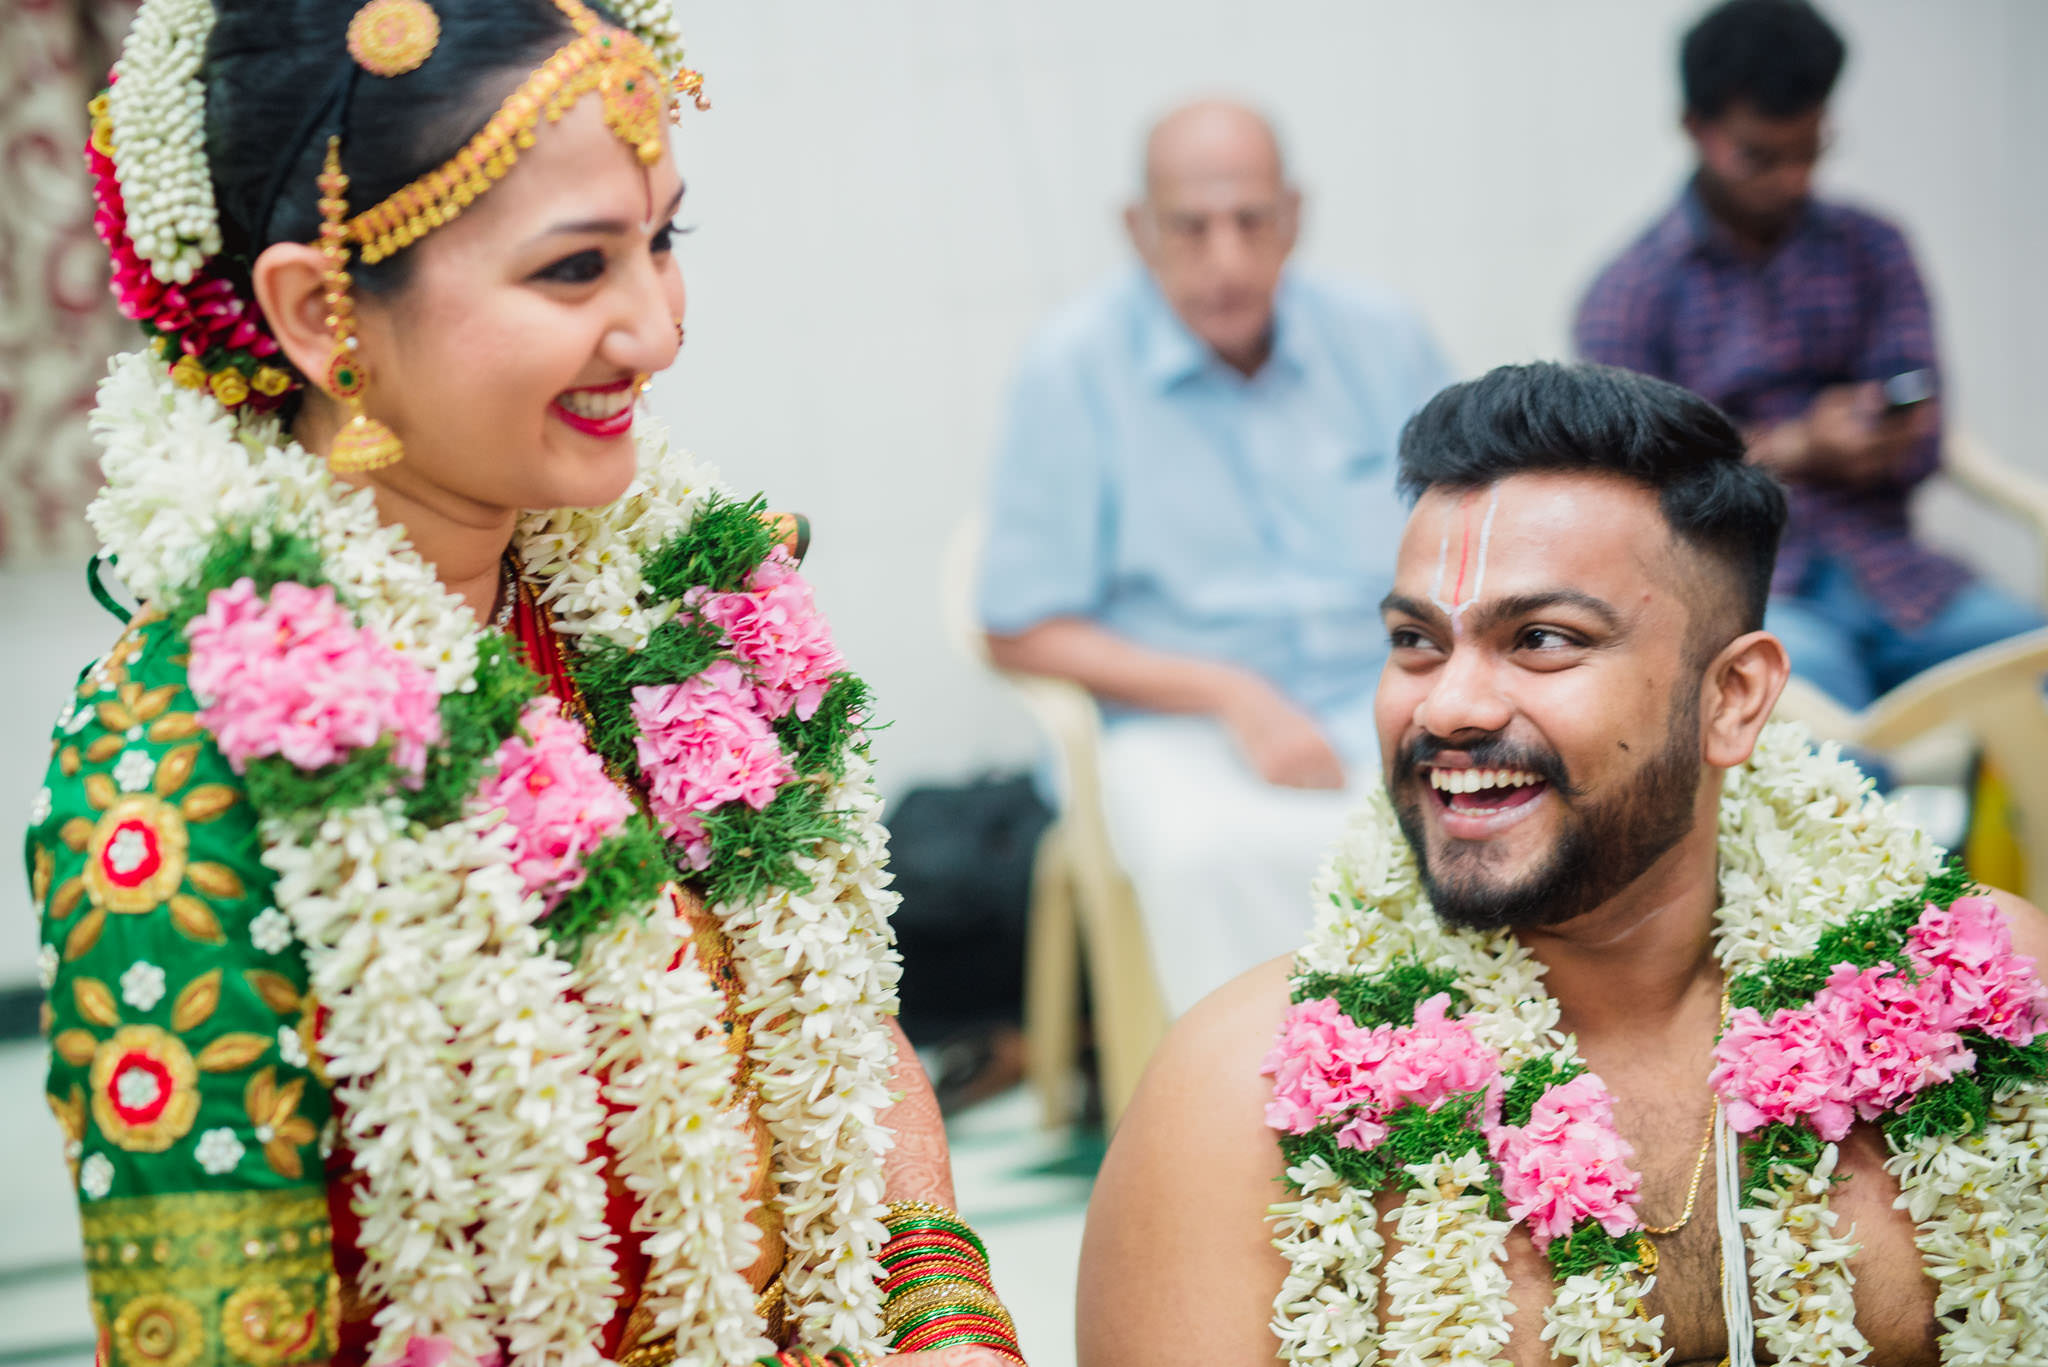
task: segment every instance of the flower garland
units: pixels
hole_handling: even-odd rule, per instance
[[[1747,1133],[1744,1206],[1759,1339],[1781,1363],[1844,1363],[1868,1354],[1855,1322],[1849,1261],[1859,1246],[1828,1205],[1842,1136],[1855,1118],[1880,1122],[1944,1317],[1943,1362],[1957,1365],[2038,1359],[2048,1351],[2048,1264],[2037,1252],[2047,1231],[2048,992],[2012,948],[2002,917],[1828,747],[1815,754],[1795,727],[1771,725],[1749,763],[1729,775],[1720,810],[1717,948],[1735,1008],[1712,1077],[1732,1126]],[[1329,905],[1295,967],[1294,1002],[1264,1067],[1276,1080],[1267,1120],[1280,1133],[1292,1198],[1270,1208],[1276,1242],[1290,1268],[1274,1308],[1283,1359],[1319,1363],[1498,1361],[1508,1333],[1503,1264],[1507,1229],[1524,1220],[1558,1275],[1543,1334],[1558,1357],[1586,1364],[1661,1363],[1661,1318],[1648,1316],[1635,1175],[1606,1091],[1562,1032],[1537,961],[1511,937],[1448,930],[1434,915],[1384,792],[1357,818],[1316,888]],[[1387,1260],[1373,1194],[1404,1189],[1396,1220],[1402,1247]],[[1393,1306],[1385,1326],[1374,1315],[1383,1271]]]
[[[685,908],[662,888],[681,869],[696,876],[732,941],[745,1013],[757,1016],[750,1054],[785,1219],[787,1304],[805,1342],[881,1348],[882,1126],[894,1049],[883,1025],[897,977],[877,801],[859,735],[866,694],[832,647],[803,583],[756,515],[645,424],[642,478],[611,508],[528,516],[514,545],[573,651],[587,719],[566,718],[496,633],[485,632],[376,510],[367,491],[345,492],[268,417],[231,414],[135,354],[116,358],[92,421],[106,449],[107,487],[88,514],[131,589],[185,631],[202,718],[250,788],[281,909],[305,949],[314,992],[327,1014],[320,1043],[363,1181],[363,1293],[382,1302],[374,1357],[394,1361],[420,1340],[479,1362],[505,1347],[517,1362],[592,1362],[618,1292],[593,1137],[608,1140],[651,1260],[645,1300],[686,1361],[743,1361],[768,1348],[743,1271],[756,1257],[742,1174],[752,1156],[738,1069],[717,1023],[725,1000],[697,957]],[[651,816],[624,802],[606,769],[643,785]]]

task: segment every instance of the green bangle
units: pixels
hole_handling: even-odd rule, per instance
[[[953,1282],[986,1290],[993,1290],[981,1283],[954,1273],[941,1272],[926,1274],[909,1280],[892,1289],[885,1299],[884,1306],[920,1287],[945,1282]]]

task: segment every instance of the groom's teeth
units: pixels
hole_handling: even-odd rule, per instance
[[[1528,771],[1481,769],[1453,770],[1433,767],[1429,772],[1430,783],[1437,790],[1453,794],[1461,794],[1496,788],[1513,788],[1533,785],[1541,781],[1540,776]]]

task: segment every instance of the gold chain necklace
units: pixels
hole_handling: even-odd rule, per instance
[[[1677,1233],[1688,1225],[1693,1217],[1706,1161],[1712,1150],[1720,1111],[1720,1099],[1717,1092],[1713,1097],[1705,1133],[1693,1167],[1682,1212],[1677,1221],[1665,1226],[1640,1225],[1640,1233],[1645,1236],[1663,1236]],[[1658,1260],[1654,1242],[1646,1237],[1642,1241],[1644,1252],[1643,1266],[1646,1273],[1655,1273]],[[1725,1030],[1729,1012],[1729,1001],[1725,986],[1721,995],[1719,1013],[1721,1030]]]

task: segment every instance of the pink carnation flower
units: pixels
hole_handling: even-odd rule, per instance
[[[1822,1030],[1844,1051],[1847,1064],[1847,1097],[1863,1120],[1873,1120],[1929,1085],[1949,1079],[1957,1069],[1973,1065],[1975,1057],[1950,1025],[1951,1018],[1932,980],[1910,982],[1888,962],[1858,971],[1846,963],[1836,966],[1810,1008]]]
[[[1263,1074],[1275,1077],[1273,1096],[1266,1109],[1267,1126],[1295,1134],[1307,1133],[1323,1121],[1377,1099],[1370,1072],[1385,1055],[1391,1027],[1369,1030],[1356,1024],[1330,996],[1295,1004],[1286,1014],[1274,1044],[1260,1067]]]
[[[2033,959],[2013,953],[2010,928],[1994,900],[1988,897],[1961,898],[1945,909],[1929,903],[1909,937],[1908,954],[1954,1028],[1975,1030],[2012,1043],[2026,1044],[2048,1027],[2048,989],[2043,988]]]
[[[1448,1017],[1449,995],[1440,993],[1418,1004],[1413,1027],[1393,1031],[1385,1061],[1375,1077],[1381,1107],[1389,1111],[1403,1104],[1414,1104],[1433,1111],[1451,1097],[1488,1089],[1499,1077],[1499,1060],[1493,1051],[1480,1043],[1465,1025]]]
[[[1769,1123],[1795,1123],[1806,1119],[1825,1140],[1839,1140],[1848,1132],[1855,1115],[1849,1099],[1849,1063],[1847,1053],[1812,1010],[1779,1009],[1767,1023],[1754,1008],[1737,1009],[1715,1050],[1716,1062],[1709,1081],[1723,1099],[1731,1126],[1743,1134]]]
[[[785,549],[778,548],[754,571],[748,591],[717,594],[695,589],[688,600],[704,618],[722,629],[732,649],[750,665],[762,711],[777,720],[793,711],[804,721],[813,717],[833,679],[846,663],[834,645],[828,624],[815,607],[811,590]]]
[[[722,659],[685,683],[633,688],[631,710],[640,731],[635,743],[653,811],[671,837],[682,841],[692,866],[701,869],[708,863],[709,849],[701,814],[738,800],[758,811],[766,808],[793,773],[769,722],[756,705],[756,691],[734,662]]]
[[[1275,1078],[1274,1093],[1265,1113],[1268,1126],[1298,1135],[1324,1122],[1350,1116],[1337,1135],[1339,1144],[1364,1151],[1385,1140],[1384,1118],[1404,1103],[1434,1110],[1454,1096],[1486,1090],[1497,1104],[1499,1060],[1460,1023],[1447,1017],[1448,995],[1438,994],[1418,1006],[1415,1026],[1363,1028],[1351,1020],[1331,997],[1320,998],[1291,1007],[1261,1071]]]
[[[587,747],[582,725],[561,716],[557,700],[546,696],[527,706],[520,729],[502,743],[496,754],[496,769],[480,786],[473,802],[476,810],[502,809],[512,830],[515,867],[530,892],[546,891],[549,907],[586,880],[582,859],[620,826],[632,812],[631,800],[608,778],[601,760]]]
[[[1595,1219],[1609,1235],[1618,1236],[1640,1227],[1634,1204],[1640,1193],[1640,1176],[1630,1165],[1634,1150],[1620,1135],[1614,1121],[1612,1098],[1597,1075],[1587,1073],[1547,1090],[1535,1104],[1527,1125],[1494,1127],[1488,1138],[1499,1165],[1510,1220],[1527,1220],[1532,1237],[1540,1250],[1584,1219]]]
[[[236,772],[243,772],[251,759],[279,754],[301,770],[316,770],[388,738],[393,742],[392,760],[416,780],[423,772],[427,746],[441,740],[438,692],[432,674],[402,657],[367,628],[356,625],[331,588],[279,583],[265,600],[246,577],[209,595],[206,611],[189,625],[191,688],[206,704],[199,716]]]

